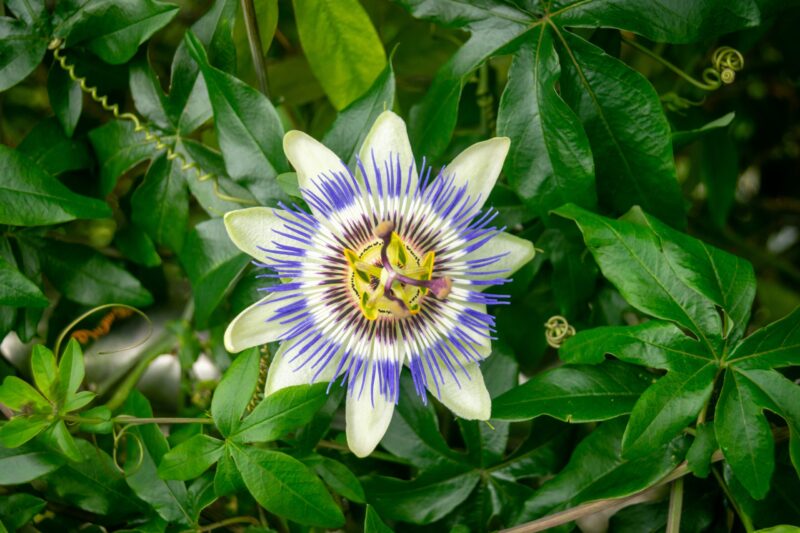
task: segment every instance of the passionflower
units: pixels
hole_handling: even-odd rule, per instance
[[[492,406],[478,363],[490,354],[495,322],[485,306],[507,302],[506,296],[484,292],[487,287],[508,282],[508,276],[534,256],[533,244],[492,225],[498,211],[482,208],[498,177],[509,148],[509,138],[499,137],[472,145],[436,174],[424,160],[416,166],[403,120],[389,110],[380,115],[366,137],[353,170],[347,167],[333,152],[303,132],[291,131],[284,136],[284,151],[297,172],[299,187],[310,212],[294,204],[277,208],[257,207],[228,212],[224,220],[229,236],[236,245],[255,259],[255,264],[269,271],[259,276],[279,281],[262,289],[267,295],[235,318],[225,332],[225,347],[232,352],[274,341],[281,341],[268,373],[265,395],[292,385],[338,380],[347,384],[346,431],[349,448],[360,458],[370,454],[385,434],[399,396],[399,378],[404,365],[409,368],[417,394],[426,402],[428,391],[461,418],[487,420]]]

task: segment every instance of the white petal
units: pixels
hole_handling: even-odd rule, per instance
[[[327,174],[331,171],[341,172],[346,170],[339,157],[321,143],[305,133],[295,130],[285,133],[283,143],[284,151],[287,157],[296,170],[300,188],[316,192],[316,189],[311,182],[316,179],[322,174]]]
[[[509,277],[535,257],[535,251],[533,243],[529,240],[518,237],[507,232],[501,232],[475,251],[461,257],[458,261],[463,261],[490,257],[505,254],[496,261],[482,270],[490,271],[503,270],[502,277]],[[493,278],[498,275],[488,275]]]
[[[496,182],[503,166],[504,161],[509,149],[510,141],[509,137],[496,137],[485,141],[477,143],[469,147],[462,152],[446,167],[444,172],[446,176],[455,175],[455,184],[459,187],[467,183],[467,192],[474,200],[480,195],[479,208],[486,201]]]
[[[265,386],[265,395],[267,396],[281,389],[296,385],[325,382],[329,382],[333,379],[341,354],[334,356],[317,376],[318,367],[312,367],[310,363],[298,368],[302,361],[302,356],[291,363],[290,359],[297,353],[293,350],[288,358],[285,353],[298,341],[289,340],[282,343],[271,362]]]
[[[270,294],[241,312],[229,325],[224,334],[224,341],[225,347],[229,352],[236,353],[248,348],[275,341],[283,334],[295,324],[282,324],[277,321],[267,320],[274,316],[275,311],[286,305],[286,301],[271,302],[275,295]]]
[[[383,162],[389,159],[390,155],[396,159],[399,155],[404,185],[408,174],[408,170],[412,167],[410,191],[413,191],[416,186],[418,178],[413,155],[405,123],[398,115],[391,111],[385,111],[379,115],[365,139],[359,152],[359,156],[368,172],[372,172],[373,167],[372,162],[373,153],[379,168],[383,169]]]
[[[368,386],[359,397],[359,391],[357,385],[352,395],[348,394],[346,401],[346,432],[348,445],[351,451],[358,457],[366,457],[375,449],[387,430],[394,411],[394,403],[385,399],[376,389],[371,396]]]
[[[484,382],[480,367],[477,363],[472,362],[463,364],[469,379],[459,367],[456,372],[457,382],[449,371],[443,367],[444,383],[439,383],[438,394],[436,386],[428,374],[428,389],[435,396],[449,409],[456,415],[467,420],[489,420],[491,413],[491,399]]]
[[[260,261],[264,261],[266,253],[258,247],[274,248],[273,241],[297,247],[297,242],[274,232],[273,229],[284,229],[284,222],[274,213],[281,210],[264,207],[254,207],[227,212],[224,217],[225,226],[230,238],[239,249]],[[291,215],[287,215],[291,220]]]

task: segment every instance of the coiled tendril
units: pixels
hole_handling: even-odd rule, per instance
[[[165,153],[168,161],[178,160],[181,164],[181,170],[185,172],[191,170],[197,174],[197,180],[201,182],[209,180],[213,182],[214,194],[222,200],[247,205],[259,205],[256,201],[249,199],[236,197],[222,193],[219,189],[218,177],[210,173],[205,173],[196,162],[188,160],[182,153],[175,151],[173,146],[165,142],[161,136],[153,130],[151,126],[132,113],[128,112],[121,112],[117,103],[109,103],[107,95],[99,95],[97,87],[89,86],[85,77],[79,76],[75,73],[75,65],[68,62],[66,57],[63,53],[63,47],[64,43],[62,39],[56,38],[49,43],[48,47],[53,53],[54,58],[71,79],[79,84],[80,89],[94,101],[101,105],[103,109],[113,114],[115,118],[128,121],[133,123],[135,132],[143,134],[145,141],[154,144],[155,149]]]
[[[544,326],[546,330],[546,339],[549,346],[556,349],[560,348],[564,341],[570,337],[576,334],[574,327],[570,325],[565,317],[557,315],[548,319]]]

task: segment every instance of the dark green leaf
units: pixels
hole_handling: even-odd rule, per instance
[[[148,267],[153,267],[161,264],[161,259],[152,240],[145,231],[134,225],[130,225],[118,231],[114,235],[116,246],[125,257],[130,260]]]
[[[44,271],[48,278],[59,291],[70,300],[89,306],[100,305],[112,302],[121,303],[142,308],[152,303],[152,295],[128,272],[102,255],[87,247],[49,241],[41,249]]]
[[[363,480],[368,502],[376,508],[381,516],[421,525],[434,522],[445,516],[466,499],[480,480],[482,474],[466,465],[441,464],[427,470],[414,480],[406,481],[380,476],[369,477]]]
[[[571,427],[550,418],[539,418],[532,424],[529,436],[519,448],[501,464],[491,469],[493,477],[508,480],[519,480],[529,478],[550,476],[562,467],[571,450],[568,445],[571,434]]]
[[[677,131],[673,131],[671,135],[674,151],[708,134],[712,134],[716,131],[722,129],[726,129],[731,123],[735,117],[735,113],[731,112],[700,127],[688,130]]]
[[[0,446],[0,485],[15,485],[29,482],[57,469],[65,462],[64,458],[49,451],[42,450],[38,447],[29,445],[21,448],[11,449]]]
[[[35,307],[39,308],[46,307],[49,303],[49,301],[40,288],[32,281],[24,275],[13,265],[0,258],[0,305],[16,307]]]
[[[164,154],[153,160],[142,183],[136,190],[132,198],[133,220],[140,227],[156,242],[167,246],[178,253],[182,249],[187,231],[189,212],[189,195],[184,172],[179,158],[169,161]]]
[[[0,223],[21,226],[37,226],[54,224],[80,218],[101,218],[111,216],[111,211],[105,202],[95,199],[75,194],[35,163],[20,153],[5,146],[0,146],[0,167],[4,168],[0,176]]]
[[[737,371],[729,369],[725,374],[724,384],[715,411],[714,425],[716,437],[726,461],[730,466],[736,477],[755,499],[761,499],[768,493],[775,464],[774,455],[774,441],[770,426],[755,399],[762,393]]]
[[[562,66],[561,86],[563,99],[571,106],[583,123],[594,153],[597,184],[601,204],[619,214],[636,205],[677,227],[685,227],[685,211],[676,176],[669,126],[654,88],[643,76],[588,42],[568,33],[559,33],[561,43],[567,51]]]
[[[367,91],[386,65],[386,56],[380,39],[369,17],[357,0],[340,0],[333,2],[322,0],[293,0],[298,31],[302,46],[311,68],[336,109],[343,109]]]
[[[77,0],[65,0],[58,3],[55,14],[57,24],[54,32],[55,36],[65,39],[68,46],[83,44],[107,63],[118,64],[127,62],[136,52],[139,46],[153,34],[167,24],[178,13],[178,6],[156,0],[99,0],[84,2]]]
[[[552,286],[555,297],[562,315],[568,318],[579,316],[586,310],[588,301],[595,291],[597,268],[592,259],[588,254],[583,253],[584,247],[580,237],[575,238],[564,231],[548,229],[540,238],[536,245],[544,250],[553,267],[552,278]]]
[[[676,439],[671,446],[651,451],[649,455],[633,460],[624,459],[621,454],[621,440],[627,420],[620,418],[605,423],[595,430],[576,447],[566,467],[555,477],[544,484],[525,504],[516,521],[521,522],[527,521],[574,506],[587,501],[628,496],[652,485],[660,480],[681,461],[684,447],[682,439]]]
[[[244,449],[235,445],[230,448],[235,462],[249,491],[260,505],[272,512],[302,524],[330,528],[341,527],[344,523],[344,517],[319,479],[310,472],[307,467],[295,459],[280,452],[249,447]]]
[[[134,513],[145,513],[148,509],[129,489],[110,456],[101,449],[82,439],[78,439],[76,443],[82,457],[81,462],[69,462],[59,469],[41,478],[46,487],[50,498],[56,498],[89,512],[104,515],[112,515],[115,520],[124,522],[127,517]]]
[[[511,147],[504,166],[511,185],[532,211],[543,217],[551,210],[570,201],[589,209],[596,205],[593,158],[588,139],[579,120],[558,94],[556,88],[560,73],[559,61],[554,47],[552,33],[548,27],[540,26],[530,32],[528,40],[515,55],[509,74],[509,81],[501,99],[498,115],[498,134],[511,137]]]
[[[250,260],[248,256],[242,253],[232,242],[228,236],[222,220],[218,218],[206,221],[197,225],[189,235],[184,248],[181,252],[180,258],[194,290],[195,310],[195,318],[199,327],[204,327],[211,314],[223,300],[233,287],[239,275]]]
[[[364,525],[364,533],[392,533],[393,530],[386,526],[372,505],[367,505],[366,509]]]
[[[258,346],[240,353],[226,371],[215,391],[211,404],[211,414],[217,427],[224,436],[228,436],[238,428],[240,420],[255,391],[258,380],[260,354]]]
[[[72,137],[82,111],[83,95],[79,83],[71,79],[66,71],[60,67],[56,61],[49,70],[47,87],[50,105],[58,121],[67,137]]]
[[[738,154],[735,143],[727,131],[721,130],[708,134],[702,144],[702,158],[700,168],[700,174],[706,190],[708,208],[712,221],[720,228],[724,228],[730,211],[733,206],[739,174]]]
[[[15,20],[8,17],[0,17],[0,92],[4,91],[26,78],[41,62],[47,50],[48,41],[46,37],[38,33],[36,29],[27,25],[21,20]]]
[[[699,424],[695,429],[696,432],[694,441],[688,451],[686,458],[690,471],[699,477],[704,478],[708,476],[710,472],[712,454],[718,449],[713,423]]]
[[[189,480],[201,476],[209,467],[220,459],[224,450],[224,442],[206,435],[199,434],[183,442],[164,455],[158,467],[158,474],[165,479]]]
[[[71,139],[65,135],[64,130],[55,119],[51,117],[38,123],[23,140],[18,147],[18,150],[28,157],[43,169],[54,176],[67,171],[90,168],[92,161],[86,140]]]
[[[157,466],[170,449],[165,437],[156,424],[144,424],[128,429],[129,433],[136,436],[127,440],[127,459],[125,463],[125,480],[138,497],[150,504],[161,517],[168,521],[190,526],[195,523],[194,513],[184,483],[180,481],[164,481],[158,475]],[[153,414],[147,399],[137,391],[133,391],[123,409],[123,413],[138,417],[151,418]]]
[[[328,383],[319,383],[312,385],[301,385],[285,388],[275,392],[264,398],[256,407],[242,422],[238,429],[231,434],[231,439],[237,442],[266,442],[274,440],[291,430],[309,422],[314,415],[325,402],[327,398],[325,393]]]
[[[244,482],[230,453],[230,448],[226,446],[223,451],[216,468],[214,479],[214,492],[218,498],[237,492],[245,488]]]
[[[610,419],[630,412],[635,402],[650,384],[652,379],[647,372],[628,364],[614,361],[609,361],[597,366],[586,365],[564,366],[539,374],[493,401],[492,417],[510,420],[525,420],[544,415],[548,415],[565,421],[578,423]]]
[[[626,457],[641,457],[667,444],[684,428],[695,419],[710,398],[718,368],[712,361],[695,363],[693,368],[670,372],[645,391],[634,407],[623,439],[622,448]]]
[[[276,111],[268,99],[261,93],[234,77],[210,65],[204,47],[193,34],[187,33],[185,40],[191,55],[199,65],[207,86],[208,95],[214,111],[215,125],[228,174],[249,189],[263,203],[280,196],[280,189],[275,181],[276,174],[288,170],[282,147],[283,129]]]
[[[381,112],[387,109],[392,109],[395,95],[395,78],[391,63],[387,63],[384,69],[364,94],[341,111],[321,141],[336,154],[350,167],[354,166],[355,158],[371,126]]]
[[[315,454],[301,459],[304,463],[313,468],[328,486],[337,493],[351,501],[359,503],[364,503],[365,499],[364,491],[358,479],[353,472],[343,464],[328,457]]]
[[[0,518],[7,527],[12,531],[18,530],[28,523],[36,515],[45,508],[47,502],[30,494],[24,493],[17,493],[0,497]]]
[[[686,43],[702,40],[710,40],[718,36],[758,24],[760,20],[758,4],[749,0],[739,1],[714,0],[703,2],[684,2],[677,0],[665,0],[657,2],[651,2],[647,0],[602,0],[596,1],[556,0],[549,9],[560,25],[580,27],[609,27],[622,29],[637,33],[657,42]]]
[[[800,306],[787,316],[760,329],[743,340],[732,350],[729,359],[730,363],[742,368],[768,368],[795,365],[800,365]]]
[[[168,129],[170,125],[167,115],[168,100],[163,93],[159,79],[153,70],[146,54],[139,54],[131,63],[129,69],[129,85],[136,109],[144,118],[162,130]]]
[[[118,177],[139,163],[155,156],[157,152],[154,144],[150,141],[146,140],[143,132],[135,132],[133,124],[127,121],[113,120],[89,132],[89,137],[100,165],[101,194],[107,195],[114,189]]]

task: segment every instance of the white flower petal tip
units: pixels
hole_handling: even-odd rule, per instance
[[[410,168],[410,190],[415,189],[418,181],[417,171],[405,122],[398,115],[391,111],[384,111],[378,117],[366,137],[359,152],[359,157],[364,165],[368,172],[373,172],[372,160],[384,161],[392,157],[398,159],[402,170],[406,173]]]
[[[224,223],[227,233],[234,244],[241,250],[257,260],[263,260],[266,254],[260,247],[268,245],[273,228],[281,227],[282,223],[279,218],[275,216],[272,208],[260,207],[254,207],[227,212],[224,216]]]
[[[291,348],[297,344],[291,340],[282,343],[275,355],[269,369],[265,386],[264,395],[268,396],[282,389],[293,386],[313,383],[328,382],[333,379],[335,369],[340,358],[340,354],[318,372],[319,369],[308,365],[299,366],[301,361],[292,361],[293,357],[297,352]]]
[[[388,401],[377,392],[374,397],[374,406],[369,391],[365,390],[359,398],[357,391],[346,398],[346,432],[348,447],[359,458],[365,458],[373,452],[387,431],[394,411],[394,403]]]
[[[466,184],[468,194],[473,198],[480,196],[481,204],[485,202],[494,187],[499,176],[510,147],[510,139],[506,137],[497,137],[471,145],[460,153],[445,169],[445,175],[454,175],[456,183],[460,186]]]
[[[248,348],[276,341],[289,327],[270,320],[281,303],[271,303],[272,294],[250,306],[237,315],[229,325],[224,334],[224,346],[228,352],[237,353]]]
[[[312,181],[323,175],[328,174],[332,171],[345,170],[339,157],[321,143],[305,133],[297,130],[291,130],[284,135],[283,143],[284,151],[292,166],[296,169],[300,188],[308,190],[312,189]]]
[[[442,404],[452,411],[455,415],[467,420],[488,420],[491,415],[491,398],[487,389],[478,363],[468,363],[463,365],[469,377],[459,368],[456,372],[457,381],[445,371],[445,382],[439,384],[438,395],[435,385],[429,385],[428,390],[439,399]]]

